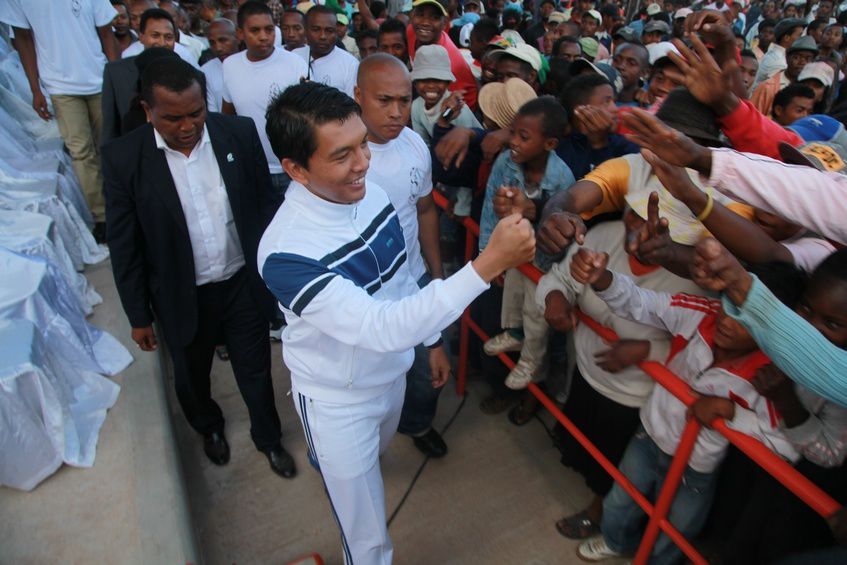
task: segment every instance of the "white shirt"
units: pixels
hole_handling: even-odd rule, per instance
[[[164,152],[179,198],[188,229],[194,261],[196,285],[200,285],[228,279],[245,265],[245,261],[228,196],[207,129],[205,127],[202,138],[187,157],[180,152],[169,148],[159,132],[154,129],[156,146]]]
[[[367,181],[379,185],[387,194],[397,213],[404,235],[406,245],[407,259],[412,276],[417,281],[426,273],[426,269],[419,241],[419,226],[416,206],[419,199],[428,195],[432,192],[431,158],[428,148],[420,136],[409,128],[404,128],[399,136],[385,144],[368,143],[371,153],[370,167],[366,176]]]
[[[307,71],[306,64],[298,57],[280,48],[276,48],[270,56],[263,60],[254,62],[248,60],[246,51],[231,55],[223,63],[223,82],[222,99],[234,105],[237,114],[253,119],[265,152],[271,174],[278,174],[283,172],[279,159],[274,155],[265,131],[266,122],[265,115],[267,107],[272,98],[290,86],[299,83],[301,77],[306,76]]]
[[[207,48],[200,40],[183,32],[180,32],[178,44],[183,46],[190,52],[192,57],[195,62],[198,61],[203,50]]]
[[[109,25],[117,14],[109,0],[78,0],[57,2],[53,0],[1,0],[0,5],[0,20],[12,26],[33,31],[39,76],[48,94],[83,95],[97,94],[102,91],[102,76],[106,60],[96,28]]]
[[[194,57],[191,51],[180,43],[174,43],[174,52],[187,62],[191,64],[196,68],[200,68],[197,64],[197,58]],[[136,41],[124,50],[121,55],[122,58],[127,58],[138,55],[146,49],[140,41]]]
[[[754,83],[751,88],[751,93],[761,83],[770,78],[777,73],[787,68],[786,55],[786,49],[773,41],[770,45],[767,52],[761,59],[760,64]]]
[[[724,3],[724,5],[720,8],[717,7],[717,3],[715,2],[710,3],[705,9],[712,10],[717,10],[723,12],[728,11],[730,8],[728,4]]]
[[[304,46],[290,52],[297,55],[305,62],[310,65],[307,75],[311,81],[325,84],[336,88],[352,97],[354,96],[359,61],[349,53],[335,46],[329,54],[315,60],[311,56],[311,52],[309,46]]]
[[[200,67],[206,77],[207,95],[207,110],[210,112],[220,112],[222,107],[223,85],[223,70],[222,61],[216,57],[206,62]]]

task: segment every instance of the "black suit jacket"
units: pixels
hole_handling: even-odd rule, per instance
[[[137,94],[139,75],[135,61],[137,57],[131,57],[107,63],[104,68],[102,95],[101,99],[102,113],[102,144],[122,135],[122,118],[129,111],[131,103]]]
[[[157,148],[152,125],[147,124],[103,146],[102,154],[106,207],[107,237],[117,289],[132,328],[152,325],[154,311],[168,340],[178,345],[186,345],[194,338],[197,325],[196,283],[192,248],[180,200],[163,151]],[[259,310],[270,322],[276,315],[275,300],[259,276],[257,262],[257,249],[261,236],[282,202],[272,189],[267,161],[254,123],[251,119],[210,113],[205,122],[226,188],[250,279],[250,290]]]

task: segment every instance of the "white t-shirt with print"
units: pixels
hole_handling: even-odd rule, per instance
[[[32,30],[34,36],[39,76],[48,94],[67,95],[91,95],[102,92],[103,69],[107,61],[96,28],[109,25],[117,13],[108,0],[68,0],[58,2],[54,0],[1,0],[0,5],[0,21],[19,28]]]
[[[367,181],[379,185],[387,194],[397,213],[405,238],[408,264],[413,278],[418,281],[425,273],[426,269],[418,237],[419,229],[416,205],[419,199],[430,194],[432,190],[431,159],[430,153],[421,136],[406,126],[397,138],[385,144],[368,143],[371,154],[370,166],[366,177]]]
[[[353,98],[356,84],[359,61],[353,55],[342,49],[336,47],[326,56],[316,59],[311,58],[309,46],[304,46],[290,52],[297,55],[309,65],[308,76],[311,81],[334,87]]]
[[[266,122],[265,115],[267,107],[275,96],[290,86],[299,83],[301,77],[306,76],[306,64],[298,57],[277,47],[270,56],[261,61],[253,62],[248,60],[246,51],[231,55],[223,63],[223,84],[222,97],[224,101],[232,103],[238,115],[251,118],[255,122],[268,162],[271,175],[284,172],[279,160],[274,154],[265,131]]]

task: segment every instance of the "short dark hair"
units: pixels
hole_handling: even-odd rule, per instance
[[[294,8],[286,8],[283,12],[283,16],[286,14],[295,14],[299,16],[300,16],[301,20],[305,23],[305,15],[301,12],[298,10]]]
[[[142,13],[140,18],[139,29],[140,33],[144,33],[146,28],[147,22],[151,20],[161,20],[163,19],[169,21],[175,33],[177,28],[171,14],[164,10],[159,8],[150,8]]]
[[[590,73],[573,77],[567,84],[567,88],[562,91],[560,98],[563,107],[567,115],[568,120],[572,122],[574,119],[574,111],[576,107],[587,104],[596,89],[604,85],[611,86],[611,84],[606,77],[597,73]]]
[[[403,38],[404,44],[406,41],[406,25],[402,22],[394,18],[387,19],[379,26],[378,35],[380,35],[391,33],[400,33]]]
[[[195,83],[200,85],[202,97],[205,103],[207,96],[206,82],[204,73],[200,71],[187,62],[178,57],[159,57],[148,64],[142,74],[140,95],[142,100],[150,107],[155,106],[154,87],[158,86],[172,92],[179,93],[191,88]]]
[[[517,116],[540,116],[542,119],[542,130],[546,138],[554,137],[558,138],[563,134],[567,126],[568,122],[567,114],[558,100],[554,96],[545,95],[531,100],[525,103],[517,112]]]
[[[828,21],[816,19],[810,22],[806,28],[806,33],[809,34],[809,32],[814,31],[821,27],[828,25]],[[792,30],[797,28],[796,27],[792,28]]]
[[[124,8],[128,10],[128,8],[124,0],[110,0],[111,5],[114,6],[120,5],[124,7]]]
[[[358,46],[360,41],[367,38],[371,38],[375,40],[378,45],[379,34],[377,30],[372,29],[368,29],[357,32],[355,36],[355,41]]]
[[[281,160],[287,158],[308,169],[308,161],[317,149],[316,127],[334,121],[345,121],[354,115],[361,116],[361,109],[357,103],[346,94],[332,87],[317,83],[309,82],[291,86],[273,98],[267,109],[266,116],[266,133],[274,153]]]
[[[249,17],[256,15],[266,15],[273,19],[273,14],[270,8],[266,3],[256,0],[249,0],[238,8],[237,17],[237,27],[242,28]]]
[[[579,41],[579,39],[573,36],[563,36],[556,40],[553,46],[552,53],[554,58],[558,56],[559,50],[562,44],[569,43],[575,44],[580,46],[580,52],[582,52],[582,47]]]
[[[740,56],[741,58],[745,58],[745,57],[758,59],[753,51],[749,49],[744,49],[740,51]]]
[[[315,16],[322,14],[327,14],[337,18],[336,12],[331,8],[325,5],[315,5],[310,8],[307,12],[305,17],[306,23]]]
[[[815,92],[809,87],[805,85],[797,83],[793,83],[780,90],[775,96],[772,105],[774,107],[778,106],[784,108],[795,98],[799,97],[809,99],[815,99]]]
[[[757,32],[761,32],[762,29],[770,27],[770,28],[774,28],[776,26],[777,22],[773,19],[765,19],[760,22],[759,21]]]
[[[499,28],[496,20],[486,17],[487,18],[482,18],[472,27],[471,34],[478,38],[483,42],[488,43],[493,38],[499,34]]]
[[[520,64],[521,69],[528,75],[535,70],[531,64],[524,60],[507,52],[503,51],[499,55],[495,62],[495,67],[498,62],[507,59],[511,60],[516,61]]]
[[[831,254],[822,262],[818,266],[812,273],[811,277],[813,282],[817,282],[833,280],[842,281],[847,281],[847,248],[841,248]]]
[[[374,18],[380,18],[387,9],[386,3],[379,0],[374,0],[370,5],[370,9]]]

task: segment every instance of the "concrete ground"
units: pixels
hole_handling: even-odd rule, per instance
[[[115,379],[123,388],[102,429],[95,466],[89,470],[64,467],[29,494],[0,486],[0,564],[94,563],[163,564],[282,564],[316,551],[328,565],[342,564],[339,536],[318,474],[307,464],[305,442],[288,393],[290,386],[278,343],[273,349],[276,400],[282,419],[286,446],[296,458],[300,474],[291,481],[273,475],[264,456],[255,450],[249,437],[247,413],[228,364],[216,360],[213,370],[213,393],[227,417],[227,433],[233,456],[228,466],[216,467],[203,456],[201,439],[190,429],[176,405],[169,376],[164,377],[159,355],[140,353],[129,340],[129,329],[118,300],[107,261],[85,271],[106,302],[96,308],[92,321],[124,342],[136,357],[135,362]],[[555,519],[584,507],[590,495],[580,477],[558,463],[558,453],[538,420],[518,429],[503,416],[484,416],[477,406],[488,388],[472,380],[464,406],[445,435],[450,451],[446,459],[430,460],[390,528],[397,564],[548,564],[577,563],[574,542],[562,538],[554,529]],[[407,437],[397,436],[382,459],[388,512],[391,516],[424,459]],[[441,430],[460,405],[452,381],[443,394],[435,427]]]

